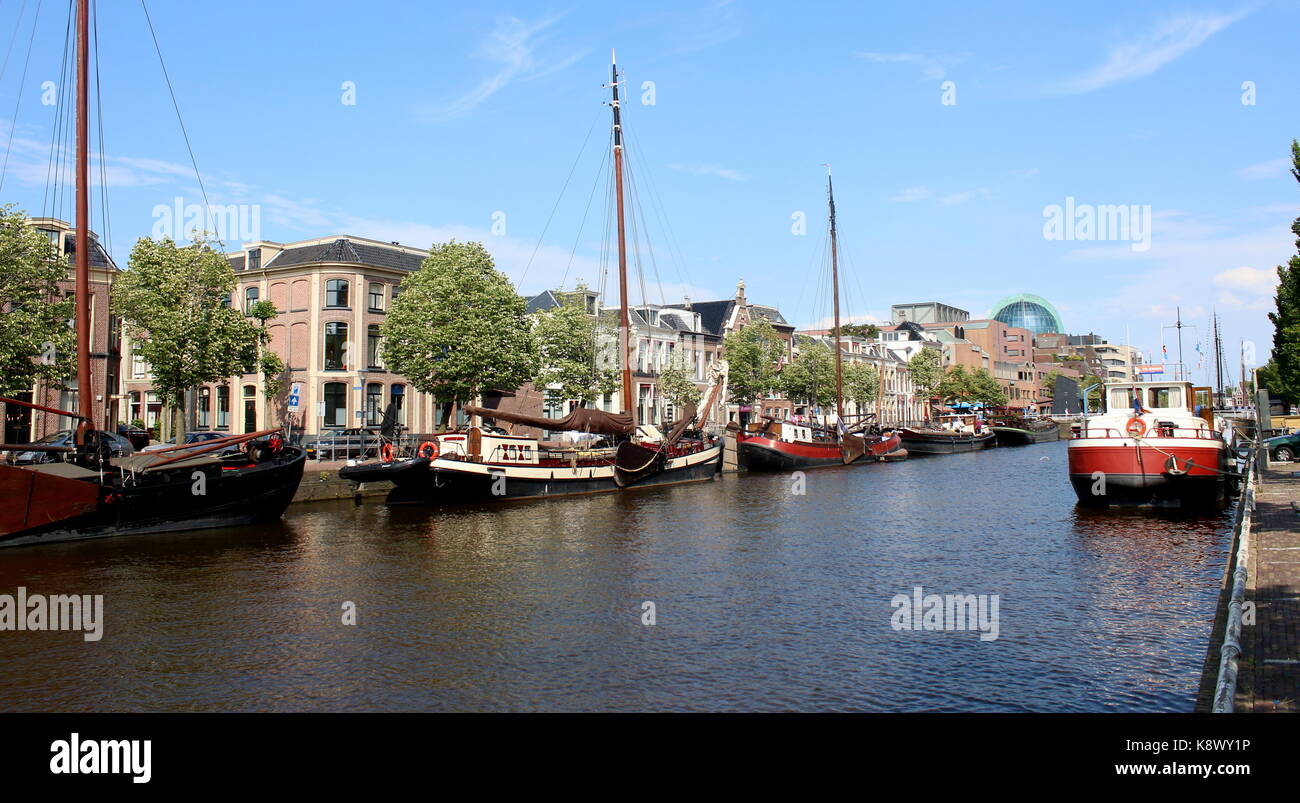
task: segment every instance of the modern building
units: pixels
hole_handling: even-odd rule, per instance
[[[1065,332],[1059,313],[1049,302],[1038,296],[1025,293],[1020,293],[1003,298],[990,312],[989,317],[1014,327],[1028,330],[1035,334]]]
[[[110,289],[119,269],[94,232],[88,232],[90,249],[89,274],[91,326],[91,377],[95,399],[96,426],[113,432],[117,422],[125,417],[118,394],[121,350],[120,324],[110,311]],[[4,419],[3,443],[29,443],[54,432],[71,428],[73,419],[24,407],[0,404]],[[28,223],[46,235],[55,249],[58,258],[69,265],[66,280],[58,282],[59,290],[68,295],[75,295],[75,259],[76,229],[64,220],[41,218],[29,218]],[[78,410],[78,380],[74,374],[66,383],[66,390],[48,382],[38,382],[29,390],[17,394],[18,399],[69,412]]]
[[[900,304],[891,306],[891,318],[895,323],[912,322],[920,324],[933,324],[959,322],[970,320],[970,313],[965,310],[937,302],[918,302],[916,303]]]

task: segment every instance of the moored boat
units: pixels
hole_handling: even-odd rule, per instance
[[[1060,425],[1050,419],[1005,418],[991,423],[990,428],[993,432],[998,446],[1018,446],[1060,440]]]
[[[1087,416],[1076,426],[1068,445],[1069,477],[1080,503],[1089,506],[1132,505],[1174,505],[1197,508],[1222,506],[1226,500],[1229,453],[1221,433],[1215,429],[1210,411],[1198,416],[1193,409],[1194,390],[1189,382],[1182,381],[1109,383],[1105,385],[1105,414]]]
[[[952,454],[982,450],[995,439],[994,433],[988,430],[978,433],[945,429],[903,427],[899,433],[902,445],[910,455]]]

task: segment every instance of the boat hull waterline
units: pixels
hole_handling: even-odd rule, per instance
[[[979,435],[967,434],[950,434],[904,429],[901,434],[902,446],[912,455],[956,454],[981,450],[990,444],[995,436],[991,431]]]
[[[781,472],[845,465],[839,444],[831,442],[825,443],[790,442],[762,436],[748,436],[737,442],[737,463],[742,470],[760,472]],[[889,453],[897,451],[901,446],[901,440],[896,434],[878,441],[868,442],[866,454],[853,464],[875,462]]]
[[[27,525],[0,536],[0,547],[53,543],[126,535],[164,533],[248,525],[279,519],[296,494],[305,466],[305,450],[287,445],[273,461],[235,470],[225,469],[218,463],[166,469],[140,474],[131,482],[101,482],[98,477],[84,479],[52,477],[69,490],[87,486],[94,489],[95,503],[83,506],[79,515],[40,522],[40,505],[28,505]],[[0,464],[0,488],[21,487],[37,470]],[[203,473],[202,493],[196,493],[196,472]]]
[[[339,477],[357,482],[391,481],[394,486],[386,500],[389,505],[423,504],[443,505],[548,498],[621,491],[612,464],[594,466],[556,467],[503,465],[442,458],[415,458],[386,464],[366,464],[340,469]],[[721,446],[714,446],[700,451],[666,459],[663,469],[638,480],[629,489],[709,480],[718,474],[721,466]]]
[[[1082,438],[1069,441],[1068,454],[1070,480],[1080,503],[1088,507],[1170,505],[1193,508],[1210,508],[1222,506],[1226,499],[1225,450],[1214,441],[1206,439],[1200,445],[1188,446],[1186,438],[1160,438],[1135,441],[1112,438]]]

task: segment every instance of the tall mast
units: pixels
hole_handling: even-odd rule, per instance
[[[636,413],[633,403],[631,372],[630,325],[628,301],[627,268],[624,215],[623,182],[623,149],[616,55],[611,49],[611,74],[613,129],[613,155],[616,190],[617,228],[620,296],[620,326],[619,337],[622,360],[622,406],[624,411],[632,415],[635,423]]]
[[[1218,323],[1217,311],[1214,315],[1214,325],[1216,385],[1214,391],[1212,404],[1221,404],[1221,400],[1223,388],[1223,361],[1222,348]]]
[[[1177,332],[1179,360],[1179,379],[1186,379],[1186,368],[1183,356],[1181,332],[1182,327],[1180,307],[1176,307],[1176,322],[1175,327]]]
[[[94,389],[91,383],[90,346],[89,238],[88,181],[88,34],[89,0],[78,0],[77,7],[76,146],[76,159],[75,306],[77,353],[78,405],[80,415],[94,426]]]
[[[838,286],[837,241],[836,219],[830,166],[826,164],[828,175],[828,196],[832,265],[833,302],[834,312],[835,354],[837,427],[843,427],[842,377],[841,332]]]

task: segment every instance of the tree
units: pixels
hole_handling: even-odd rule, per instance
[[[969,401],[982,403],[988,406],[1006,406],[1009,401],[1006,391],[996,378],[984,368],[979,368],[969,375]]]
[[[605,342],[610,340],[610,335],[598,319],[586,313],[580,304],[567,302],[558,307],[536,313],[533,320],[541,366],[537,382],[548,389],[553,389],[564,399],[578,399],[584,406],[599,397],[614,393],[619,383],[618,372],[604,364]]]
[[[727,381],[730,400],[738,405],[750,405],[756,400],[767,396],[776,387],[778,367],[781,358],[785,353],[785,344],[767,319],[760,318],[726,335],[723,346],[724,356],[728,363]]]
[[[1290,228],[1296,236],[1297,255],[1290,258],[1288,264],[1277,268],[1278,284],[1275,300],[1276,311],[1268,316],[1274,327],[1272,358],[1260,380],[1272,393],[1281,397],[1289,403],[1300,401],[1300,218],[1296,218]],[[1293,139],[1291,150],[1293,176],[1300,183],[1300,143]]]
[[[61,385],[75,372],[75,329],[68,324],[75,316],[75,299],[60,290],[57,283],[67,277],[68,266],[57,259],[57,252],[46,236],[28,224],[26,214],[10,205],[0,207],[0,358],[0,394],[11,395],[30,390],[38,379]]]
[[[789,399],[821,407],[827,407],[835,403],[836,384],[833,352],[826,344],[814,341],[801,346],[795,359],[780,372],[780,388]]]
[[[285,386],[284,372],[285,368],[283,361],[270,347],[270,337],[267,331],[267,323],[279,314],[273,302],[266,300],[255,302],[247,312],[248,316],[258,321],[258,340],[259,350],[258,367],[262,375],[264,395],[268,401],[281,393]]]
[[[949,369],[938,386],[937,394],[945,403],[966,402],[973,391],[972,379],[963,366],[958,365]]]
[[[875,325],[870,323],[861,323],[857,324],[845,324],[840,327],[841,334],[845,336],[854,335],[873,341],[879,336],[880,332],[879,328]]]
[[[506,276],[495,269],[492,258],[480,242],[434,244],[419,270],[403,279],[400,292],[381,328],[384,361],[392,371],[406,375],[417,390],[431,395],[441,404],[464,404],[487,390],[513,390],[538,376],[538,354],[536,337],[525,321],[526,303]],[[451,410],[445,408],[442,423],[445,427]]]
[[[864,362],[849,362],[843,366],[843,389],[845,400],[856,402],[861,408],[874,404],[878,400],[879,382],[879,373],[876,367]]]
[[[689,406],[698,406],[702,394],[698,387],[691,378],[686,368],[682,354],[678,350],[660,373],[658,380],[658,387],[665,397],[679,410]]]
[[[190,246],[180,247],[170,239],[156,241],[145,237],[138,240],[129,257],[129,269],[118,277],[113,287],[112,308],[124,321],[136,354],[148,363],[160,401],[176,411],[175,427],[178,434],[184,430],[183,407],[184,393],[198,385],[255,371],[258,363],[260,340],[259,329],[227,301],[235,285],[235,275],[226,257],[212,246],[216,243],[201,236]]]
[[[909,372],[918,395],[928,398],[933,396],[938,390],[944,376],[941,364],[941,355],[937,350],[929,348],[923,348],[908,361]]]

